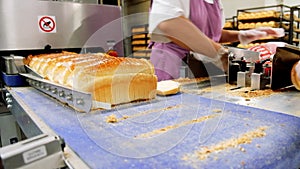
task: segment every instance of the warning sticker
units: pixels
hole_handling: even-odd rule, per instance
[[[56,33],[56,23],[55,16],[40,16],[39,15],[38,20],[39,31],[43,33]]]

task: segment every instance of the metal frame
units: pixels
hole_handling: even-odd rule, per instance
[[[32,142],[32,144],[35,144],[35,140],[36,141],[40,141],[40,139],[38,138],[44,139],[45,137],[48,138],[50,137],[50,140],[53,140],[53,138],[60,140],[60,138],[54,131],[29,108],[23,102],[16,93],[8,88],[7,89],[7,93],[8,93],[7,97],[11,99],[11,104],[10,110],[16,119],[17,122],[21,128],[21,129],[26,132],[24,133],[26,137],[31,138],[29,142]],[[90,167],[78,157],[78,155],[67,145],[63,145],[64,147],[63,152],[68,155],[67,156],[63,155],[62,159],[67,167],[71,169],[89,169]],[[13,152],[20,152],[16,149],[20,149],[20,143],[21,145],[28,141],[24,140],[24,141],[19,142],[19,144],[12,145],[7,149],[5,148],[4,150],[1,147],[0,152],[6,153],[8,149],[11,150],[17,150],[15,151]],[[37,145],[43,145],[41,144],[36,144]],[[30,149],[25,149],[28,150]]]
[[[285,5],[281,4],[279,5],[266,6],[260,7],[249,8],[241,9],[237,10],[237,15],[238,17],[240,12],[245,12],[258,10],[265,9],[280,8],[279,11],[280,11],[280,15],[278,19],[279,19],[280,25],[281,28],[284,20],[284,12],[286,11],[285,8],[288,8],[288,11],[292,13],[292,7]],[[292,30],[290,25],[290,27],[288,31],[289,34],[288,37],[287,43],[292,44],[293,44],[293,37],[292,35],[294,34],[290,34]],[[237,29],[238,27],[240,21],[241,20],[237,19]],[[288,22],[293,23],[293,19]],[[253,19],[257,21],[260,20],[262,19],[260,19]],[[250,18],[249,20],[251,20]]]

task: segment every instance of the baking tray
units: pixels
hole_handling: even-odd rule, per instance
[[[221,168],[300,168],[300,119],[297,117],[271,111],[214,100],[191,94],[181,93],[167,97],[160,97],[148,102],[132,103],[116,107],[111,110],[102,110],[85,113],[79,113],[70,108],[65,106],[58,102],[42,95],[33,88],[12,88],[11,90],[19,97],[26,106],[34,112],[59,135],[65,139],[66,143],[92,168]],[[204,149],[215,147],[233,139],[242,138],[247,133],[259,130],[264,127],[262,136],[254,136],[248,143],[240,144],[218,151],[212,150],[206,158],[201,159],[197,154]],[[111,123],[106,120],[114,115],[119,122]]]

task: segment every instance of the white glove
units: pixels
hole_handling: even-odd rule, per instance
[[[228,49],[221,46],[217,53],[218,53],[216,57],[212,58],[198,53],[192,52],[191,52],[195,59],[196,59],[203,62],[204,63],[212,63],[216,66],[222,70],[226,73],[228,72]]]
[[[279,37],[283,37],[285,34],[285,32],[283,28],[277,28],[265,27],[261,27],[256,29],[256,30],[262,31],[267,33],[268,34],[267,36]]]
[[[219,50],[217,52],[217,56],[213,57],[215,58],[205,56],[205,55],[198,53],[190,51],[192,52],[190,52],[194,57],[196,59],[205,63],[210,62],[216,62],[220,61],[220,60],[222,56],[223,55],[228,53],[228,49],[227,49],[222,46],[221,46]]]
[[[280,28],[263,27],[259,27],[261,28],[252,29],[244,31],[239,31],[238,37],[241,44],[245,45],[253,41],[269,36],[280,37],[284,36],[284,29]]]

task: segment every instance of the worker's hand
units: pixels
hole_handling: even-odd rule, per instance
[[[219,49],[217,49],[217,54],[214,58],[205,56],[206,55],[198,54],[200,53],[190,52],[192,53],[194,58],[205,63],[205,62],[209,62],[214,64],[216,66],[226,74],[228,73],[228,49],[223,47],[222,45],[219,45]]]
[[[222,55],[220,59],[222,64],[221,70],[222,69],[226,75],[227,73],[228,75],[229,64],[228,53],[226,53]]]
[[[283,28],[278,28],[264,27],[260,27],[255,29],[259,31],[266,32],[267,34],[267,36],[279,37],[283,37],[285,34],[285,33]]]
[[[239,31],[238,37],[241,44],[245,45],[253,41],[269,36],[277,37],[281,37],[284,36],[284,29],[280,28],[262,27],[259,28],[242,31]]]

